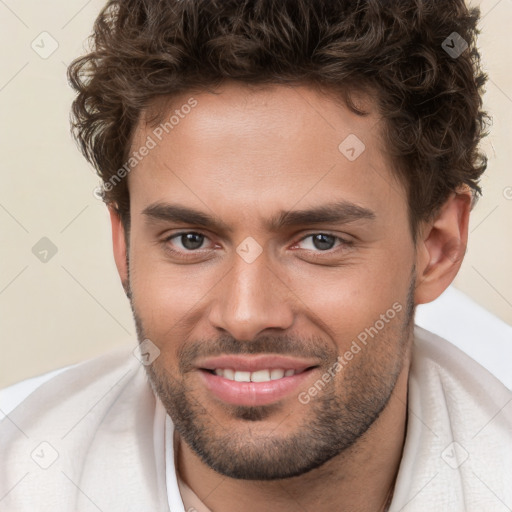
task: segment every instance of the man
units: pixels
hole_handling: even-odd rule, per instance
[[[511,392],[488,372],[448,342],[414,325],[415,306],[433,301],[451,284],[460,267],[467,244],[469,215],[486,162],[478,150],[486,118],[480,107],[484,81],[476,45],[478,10],[468,10],[461,0],[445,2],[309,1],[110,0],[95,22],[92,52],[71,64],[68,75],[78,94],[73,106],[73,129],[84,153],[103,179],[103,197],[110,210],[115,263],[134,314],[140,346],[139,362],[129,351],[118,351],[67,370],[39,387],[1,424],[0,510],[211,511],[496,511],[512,508]]]

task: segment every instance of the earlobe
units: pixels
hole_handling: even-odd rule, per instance
[[[441,209],[435,221],[424,231],[419,244],[416,263],[417,273],[417,282],[415,294],[415,305],[428,303],[439,297],[452,282],[459,270],[466,252],[470,209],[472,200],[471,191],[466,190],[460,193],[452,193]]]
[[[108,206],[110,216],[112,232],[112,240],[114,257],[116,265],[125,293],[128,293],[128,279],[127,256],[127,251],[124,227],[118,212],[113,206]]]

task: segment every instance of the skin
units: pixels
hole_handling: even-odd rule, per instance
[[[227,82],[216,91],[193,94],[198,103],[129,174],[131,228],[127,234],[114,208],[110,207],[115,261],[133,308],[140,342],[148,337],[161,353],[147,369],[150,381],[176,426],[177,470],[182,478],[213,512],[382,510],[399,468],[407,420],[407,389],[415,305],[434,301],[450,284],[459,270],[467,240],[471,193],[452,194],[435,220],[421,225],[416,246],[410,234],[405,191],[391,173],[392,165],[381,142],[383,123],[370,99],[358,98],[371,114],[361,117],[328,95],[306,86],[251,87]],[[199,357],[232,353],[247,354],[270,352],[310,358],[318,363],[304,387],[268,406],[242,407],[223,403],[207,392],[194,365]],[[271,231],[265,223],[279,212],[313,208],[344,199],[374,211],[375,219],[298,225]],[[308,389],[349,350],[353,341],[397,303],[402,307],[306,405],[297,396]],[[173,203],[197,209],[223,222],[230,231],[190,223],[156,219],[143,212],[156,203]],[[350,134],[355,134],[367,147],[355,161],[349,161],[337,147]],[[248,264],[235,250],[248,237],[255,239],[263,252]],[[153,131],[142,118],[133,137],[132,149],[139,148]],[[313,236],[323,233],[353,242],[348,247],[335,237],[318,244]],[[172,110],[187,102],[191,94],[174,98]],[[176,233],[199,233],[190,244]]]

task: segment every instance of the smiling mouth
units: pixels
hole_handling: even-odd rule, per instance
[[[251,382],[256,383],[265,382],[269,382],[300,374],[312,369],[317,368],[317,366],[312,366],[307,368],[298,370],[294,369],[275,368],[269,369],[263,369],[251,372],[250,371],[236,370],[232,368],[223,368],[209,369],[203,368],[202,370],[234,382]]]
[[[313,380],[312,376],[320,366],[310,366],[302,369],[286,369],[282,368],[262,369],[255,371],[241,371],[230,368],[222,368],[210,369],[200,368],[199,372],[202,382],[209,394],[224,403],[240,406],[263,406],[286,399],[293,398],[293,394],[312,385],[307,382]]]

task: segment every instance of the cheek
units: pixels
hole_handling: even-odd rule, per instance
[[[335,268],[312,267],[310,272],[301,274],[300,279],[288,280],[287,284],[301,300],[304,313],[318,326],[320,321],[339,344],[339,350],[344,350],[359,333],[372,326],[383,316],[395,319],[400,310],[405,311],[406,301],[409,283],[408,262],[404,261],[395,262],[382,250],[380,260],[376,251],[372,251],[372,256],[351,266]]]
[[[134,265],[131,282],[134,307],[143,322],[146,329],[157,339],[165,340],[178,332],[182,333],[198,322],[194,314],[195,309],[202,301],[208,289],[207,283],[203,280],[192,280],[185,277],[179,272],[165,268],[159,268],[155,266],[145,269]]]
[[[219,279],[219,272],[211,268],[199,268],[192,265],[176,265],[169,262],[152,247],[146,248],[143,244],[138,249],[134,244],[130,264],[130,282],[133,306],[144,327],[145,335],[157,345],[165,356],[173,357],[174,352],[185,342],[204,318],[204,306],[208,301],[209,294],[213,292]]]

